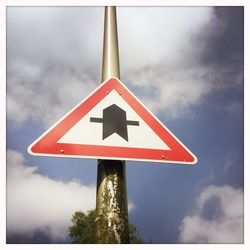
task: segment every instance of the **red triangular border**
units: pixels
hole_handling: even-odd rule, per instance
[[[65,157],[84,158],[112,159],[163,162],[187,164],[194,164],[197,162],[197,158],[150,112],[132,93],[121,81],[116,78],[111,78],[102,84],[92,93],[88,97],[75,107],[53,126],[37,139],[34,143],[29,146],[28,151],[32,155]],[[58,143],[58,140],[62,137],[106,96],[106,95],[113,90],[117,91],[128,104],[167,145],[172,150],[165,150],[137,148],[132,148],[113,146],[87,145],[74,144]]]

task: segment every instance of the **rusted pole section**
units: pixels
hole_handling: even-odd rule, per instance
[[[98,160],[97,186],[96,207],[96,243],[107,243],[112,244],[129,243],[128,215],[125,168],[125,161],[105,160]],[[113,7],[105,7],[104,36],[103,53],[102,82],[112,77],[120,78],[118,42],[116,18],[116,7],[112,6]]]

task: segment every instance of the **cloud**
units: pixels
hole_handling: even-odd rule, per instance
[[[227,107],[227,111],[232,114],[236,116],[236,115],[243,114],[243,109],[244,107],[242,102],[236,101],[235,102],[231,102]]]
[[[135,210],[136,210],[136,206],[132,200],[128,200],[128,212],[130,213]]]
[[[237,51],[228,49],[225,53],[227,62],[232,62],[224,64],[215,60],[218,55],[211,51],[223,51],[223,42],[222,34],[233,33],[230,27],[239,30],[236,24],[228,26],[225,23],[231,15],[218,11],[211,7],[117,7],[120,59],[122,80],[136,91],[144,103],[155,113],[161,113],[169,118],[178,118],[184,115],[190,115],[193,107],[202,103],[205,97],[211,93],[235,87],[238,83],[242,83],[243,70],[242,57]],[[29,119],[42,122],[46,127],[54,122],[90,93],[101,81],[102,40],[103,30],[103,8],[94,7],[76,8],[56,7],[9,7],[7,13],[7,111],[8,119],[20,124]],[[236,16],[234,23],[240,18]]]
[[[7,86],[7,112],[8,118],[17,123],[20,124],[29,119],[36,121],[40,121],[46,126],[54,122],[85,97],[92,91],[100,81],[101,69],[102,41],[102,29],[103,15],[101,8],[97,8],[51,7],[9,7],[7,11]]]
[[[180,232],[179,241],[182,243],[243,243],[243,189],[236,189],[229,186],[214,186],[212,185],[203,190],[197,198],[197,209],[193,215],[184,218],[180,227]]]
[[[95,186],[86,186],[76,181],[65,182],[51,179],[38,173],[37,172],[37,167],[28,166],[22,154],[16,151],[8,150],[7,153],[7,231],[8,235],[18,234],[31,235],[40,230],[46,231],[52,241],[61,241],[67,238],[68,233],[67,231],[73,213],[78,210],[87,211],[95,207]]]
[[[170,61],[178,59],[185,60],[185,56],[190,53],[194,56],[195,51],[191,39],[194,34],[201,32],[205,25],[210,23],[213,12],[213,8],[205,7],[197,7],[193,8],[187,7],[142,7],[132,8],[118,8],[119,32],[121,60],[123,67],[131,70],[138,69],[149,64],[156,64],[160,61],[165,61],[168,57]],[[133,25],[130,26],[126,23],[129,21],[128,16],[133,20]],[[186,47],[190,46],[190,50],[186,51]]]
[[[229,26],[225,24],[235,11],[234,10],[221,16],[219,11],[215,8],[204,7],[198,8],[199,7],[192,8],[178,7],[176,8],[149,8],[127,9],[126,15],[131,12],[135,21],[132,26],[121,25],[121,44],[123,44],[124,50],[121,57],[121,65],[124,65],[124,76],[128,82],[138,88],[138,92],[141,98],[154,113],[161,113],[167,117],[175,119],[192,114],[191,110],[195,106],[202,104],[207,96],[212,93],[221,93],[226,90],[242,86],[243,78],[243,56],[238,49],[225,51],[221,45],[229,42],[221,34],[233,33],[237,30],[241,30],[244,25],[240,26],[241,16],[236,16],[234,22],[240,25]],[[218,61],[219,52],[224,51],[224,60]],[[124,38],[129,32],[131,39]],[[230,42],[237,44],[231,37]],[[234,31],[230,30],[230,27],[234,27]],[[238,34],[241,38],[243,34]],[[128,58],[134,58],[130,61]]]

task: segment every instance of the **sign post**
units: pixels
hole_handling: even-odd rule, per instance
[[[96,234],[96,243],[129,243],[128,211],[127,202],[126,177],[125,168],[125,161],[111,160],[98,160],[97,186],[96,203],[96,226],[95,230]],[[118,42],[116,18],[116,7],[112,6],[113,7],[105,7],[104,39],[103,50],[102,81],[104,81],[112,77],[120,78]]]

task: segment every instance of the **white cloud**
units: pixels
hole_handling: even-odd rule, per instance
[[[11,82],[8,86],[7,97],[7,114],[10,119],[19,124],[29,119],[37,121],[42,121],[46,127],[47,126],[59,119],[81,100],[82,97],[88,94],[90,90],[94,88],[93,82],[88,75],[82,75],[82,81],[79,79],[72,73],[71,73],[69,68],[62,66],[54,67],[52,72],[48,69],[42,69],[38,67],[34,69],[36,66],[26,65],[23,63],[22,67],[17,66],[16,68],[12,67],[14,73],[8,76],[8,82]],[[31,67],[36,73],[31,72]]]
[[[208,39],[215,38],[221,34],[225,28],[224,24],[216,16],[213,8],[205,7],[199,7],[191,8],[179,7],[163,8],[141,8],[127,9],[120,13],[124,21],[130,13],[134,25],[128,26],[125,21],[121,23],[120,29],[121,59],[121,68],[125,71],[122,75],[127,79],[129,83],[139,88],[138,93],[145,104],[155,113],[162,112],[162,114],[169,118],[178,118],[190,114],[193,106],[201,104],[206,96],[211,93],[224,90],[242,83],[243,71],[242,65],[233,66],[229,65],[224,66],[218,65],[215,61],[211,63],[206,63],[202,62],[204,54],[210,46]]]
[[[180,227],[180,235],[179,240],[183,243],[243,243],[243,189],[235,189],[229,186],[209,186],[201,192],[197,199],[197,211],[192,215],[184,218]]]
[[[184,61],[192,61],[196,59],[190,57],[197,57],[201,49],[199,44],[191,44],[195,41],[191,40],[193,35],[201,33],[204,26],[210,23],[213,16],[213,8],[205,7],[197,7],[193,8],[187,7],[139,7],[129,8],[118,8],[118,21],[119,39],[121,59],[121,67],[127,74],[127,71],[142,70],[143,66],[152,65],[157,65],[159,62],[166,61],[172,62],[172,66],[177,60]],[[129,25],[131,21],[134,25]]]
[[[143,100],[150,108],[154,113],[163,112],[169,118],[178,118],[183,115],[188,114],[191,108],[192,107],[202,102],[202,98],[209,94],[213,89],[212,82],[206,80],[205,76],[207,73],[205,69],[201,67],[197,67],[186,69],[177,68],[170,70],[171,66],[166,63],[166,72],[162,72],[162,74],[156,77],[157,71],[160,68],[165,66],[163,65],[152,66],[150,71],[146,73],[138,74],[138,76],[136,72],[135,80],[139,79],[137,83],[145,83],[145,86],[138,86],[141,88],[151,88],[151,94],[147,95],[141,97]],[[151,72],[155,69],[155,73]]]
[[[27,165],[22,154],[16,151],[8,150],[7,153],[7,230],[8,234],[31,234],[38,229],[46,229],[53,240],[62,240],[66,238],[68,234],[67,230],[73,213],[78,210],[87,211],[95,207],[95,187],[82,185],[77,181],[64,182],[51,179],[38,173],[37,172],[37,167],[32,167]]]
[[[50,124],[58,119],[63,115],[72,107],[89,94],[100,81],[101,69],[102,41],[102,30],[103,14],[100,8],[93,8],[89,7],[85,8],[63,7],[59,8],[47,7],[9,7],[7,13],[7,68],[7,111],[8,117],[15,122],[20,124],[29,119],[43,122],[46,127]]]
[[[128,211],[129,213],[135,210],[136,210],[136,206],[132,200],[128,200]]]
[[[127,9],[122,13],[124,20],[129,14],[133,16],[133,26],[127,26],[125,22],[121,23],[120,31],[121,45],[124,49],[121,54],[121,65],[124,65],[125,72],[124,74],[130,83],[140,88],[141,97],[144,103],[155,113],[162,112],[169,117],[176,118],[187,113],[193,105],[199,104],[203,97],[212,91],[212,82],[206,79],[208,69],[200,64],[200,56],[202,53],[204,40],[200,43],[193,39],[195,35],[202,34],[206,25],[212,25],[214,16],[212,8],[187,8],[183,7],[159,8],[154,8],[141,8]],[[130,38],[126,38],[126,34],[130,34]]]

